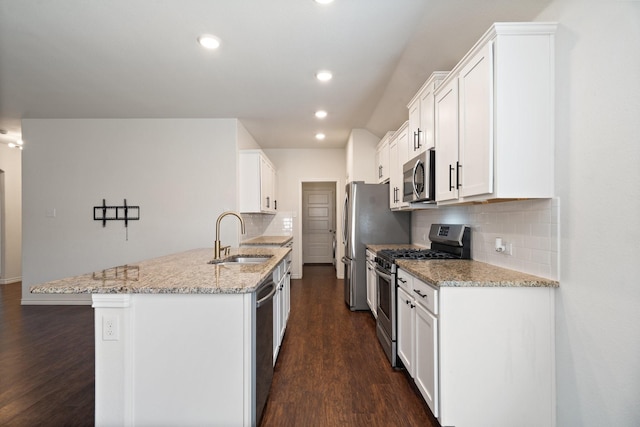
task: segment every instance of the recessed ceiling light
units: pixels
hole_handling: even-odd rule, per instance
[[[212,35],[206,34],[205,34],[198,37],[198,43],[202,46],[208,49],[217,49],[220,45],[220,40],[216,37]]]
[[[316,110],[315,117],[316,117],[320,119],[327,117],[327,112],[323,110],[318,110],[317,112]]]
[[[335,0],[313,0],[317,3],[322,4],[328,4],[333,2]]]
[[[326,134],[321,133],[317,133],[315,136],[316,139],[319,140],[324,140],[326,136],[324,135]]]
[[[324,82],[332,79],[332,73],[329,71],[325,70],[321,70],[316,73],[316,78],[319,80]]]

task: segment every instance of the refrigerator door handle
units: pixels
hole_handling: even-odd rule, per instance
[[[345,244],[346,246],[348,235],[348,229],[347,231],[348,226],[347,222],[348,214],[349,197],[348,194],[345,194],[344,206],[343,208],[342,217],[343,231],[342,229],[343,239],[343,244]]]
[[[343,264],[349,265],[351,261],[345,257],[343,256],[341,260]]]

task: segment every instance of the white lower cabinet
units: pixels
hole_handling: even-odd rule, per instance
[[[436,316],[427,310],[420,304],[416,304],[414,310],[414,317],[415,356],[413,370],[414,374],[413,378],[420,392],[435,416],[438,417],[439,413],[438,408],[438,396],[437,392],[438,382],[438,320]]]
[[[554,306],[555,288],[541,287],[433,287],[399,268],[398,273],[398,355],[431,410],[442,426],[470,427],[555,426]]]
[[[375,318],[377,318],[377,276],[375,270],[375,253],[372,251],[367,249],[366,254],[366,266],[367,270],[366,274],[367,296],[367,302],[370,309]]]
[[[285,332],[290,311],[290,271],[291,255],[288,255],[286,259],[277,267],[273,274],[274,280],[276,284],[276,292],[273,299],[273,364],[275,366]]]
[[[436,313],[437,301],[437,291],[406,272],[398,269],[397,320],[397,333],[398,341],[397,346],[398,356],[415,383],[435,417],[439,416],[438,400],[438,329]]]
[[[397,298],[398,307],[397,312],[397,348],[398,356],[411,377],[414,378],[414,346],[415,316],[414,312],[415,304],[415,300],[403,289],[399,287],[397,290],[398,293]]]

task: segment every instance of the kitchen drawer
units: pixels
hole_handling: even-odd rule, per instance
[[[438,291],[433,287],[417,279],[413,279],[413,292],[412,294],[415,299],[417,303],[423,306],[436,315],[438,314],[438,306],[437,295]]]
[[[418,281],[413,276],[401,269],[397,269],[397,284],[409,294],[415,296],[412,292],[413,288],[413,284],[414,280]]]
[[[374,262],[375,261],[376,253],[368,249],[366,251],[366,261]]]

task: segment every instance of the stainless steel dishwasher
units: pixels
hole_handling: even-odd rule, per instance
[[[256,291],[256,307],[255,324],[253,329],[255,332],[255,348],[254,361],[256,385],[255,387],[256,417],[256,425],[260,425],[264,408],[266,403],[273,377],[273,298],[276,292],[276,287],[272,275],[261,283]]]

